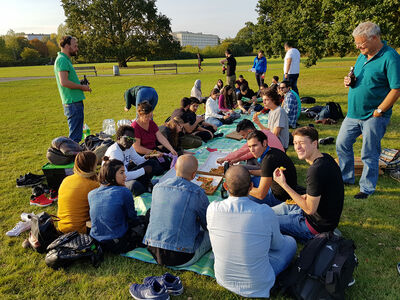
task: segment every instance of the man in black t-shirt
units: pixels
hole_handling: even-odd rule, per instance
[[[297,186],[297,178],[296,169],[290,158],[282,151],[278,149],[269,147],[267,136],[262,131],[256,130],[247,135],[247,144],[251,153],[261,163],[261,170],[251,170],[250,173],[255,176],[252,180],[254,186],[248,195],[250,199],[258,203],[265,203],[272,207],[276,205],[280,204],[290,198],[286,191],[278,184],[273,179],[273,174],[276,168],[284,167],[284,172],[288,183],[294,190]]]
[[[220,62],[223,66],[226,62],[227,67],[226,72],[227,84],[231,86],[233,88],[235,88],[236,74],[235,75],[236,67],[236,59],[234,58],[230,49],[227,49],[225,52],[226,59],[221,60]]]
[[[240,92],[237,97],[238,103],[238,107],[241,109],[242,113],[246,113],[252,104],[256,105],[257,104],[257,100],[256,93],[246,85],[241,85],[240,88]],[[245,98],[247,99],[242,99]]]
[[[342,211],[344,198],[344,185],[339,167],[332,157],[325,153],[321,153],[318,148],[318,133],[316,129],[311,127],[304,127],[296,129],[293,133],[294,139],[294,147],[299,159],[305,160],[311,165],[307,172],[307,189],[305,195],[300,195],[293,190],[288,184],[284,174],[279,168],[274,171],[273,178],[290,196],[298,205],[288,205],[285,203],[272,207],[279,220],[281,232],[285,234],[291,235],[300,241],[304,242],[312,238],[319,233],[333,231],[338,225]]]

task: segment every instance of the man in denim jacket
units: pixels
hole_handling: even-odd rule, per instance
[[[195,177],[198,166],[197,159],[191,155],[183,155],[178,158],[176,165],[176,176],[156,185],[153,190],[151,207],[150,220],[143,242],[147,245],[149,250],[159,265],[176,266],[188,266],[193,264],[211,248],[209,236],[206,225],[206,211],[209,204],[209,201],[203,189],[190,181]]]

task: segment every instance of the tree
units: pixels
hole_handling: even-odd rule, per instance
[[[34,49],[38,51],[41,57],[48,57],[48,49],[45,43],[36,38],[34,39],[29,41],[30,46]]]
[[[279,55],[284,56],[283,42],[290,40],[295,43],[301,53],[307,55],[305,66],[311,66],[319,59],[327,55],[338,54],[342,57],[345,55],[356,51],[351,33],[359,23],[369,20],[379,25],[383,33],[383,38],[388,40],[393,47],[400,47],[400,10],[395,8],[400,6],[400,0],[361,1],[333,0],[289,0],[283,1],[259,0],[257,7],[259,18],[255,29],[254,40],[255,45],[264,49],[269,56]]]
[[[19,59],[20,59],[20,55],[23,50],[25,47],[29,47],[29,41],[24,37],[23,33],[16,33],[12,30],[9,30],[5,36],[4,36],[6,47],[12,51],[13,55],[15,61]]]
[[[25,47],[21,53],[21,58],[24,60],[29,62],[33,62],[39,59],[40,58],[40,54],[39,51],[36,50],[31,48]]]
[[[59,49],[50,39],[48,42],[47,40],[46,46],[48,50],[48,56],[52,58],[55,58],[56,57],[59,50]]]
[[[167,57],[176,55],[180,49],[179,43],[173,40],[171,33],[170,20],[164,15],[157,13],[157,9],[155,5],[155,0],[83,0],[79,1],[71,0],[62,0],[62,5],[67,18],[66,21],[67,27],[71,29],[73,34],[79,39],[80,54],[89,59],[93,59],[97,60],[107,58],[116,58],[120,67],[126,67],[129,60],[133,58],[146,58],[150,56]]]

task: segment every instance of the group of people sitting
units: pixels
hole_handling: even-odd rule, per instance
[[[245,146],[216,161],[227,166],[224,187],[229,193],[229,197],[222,201],[209,202],[204,190],[193,182],[198,168],[198,160],[187,149],[195,148],[217,136],[217,127],[234,115],[234,109],[240,108],[235,91],[221,82],[212,91],[206,102],[206,116],[196,116],[199,104],[205,102],[196,97],[181,99],[181,107],[173,111],[170,117],[163,126],[158,127],[153,120],[153,107],[146,101],[137,105],[137,119],[130,125],[119,126],[116,135],[116,142],[108,148],[97,177],[96,172],[97,163],[96,156],[92,151],[81,152],[76,156],[73,175],[66,177],[60,186],[58,208],[59,230],[64,233],[72,231],[88,233],[108,251],[115,253],[123,253],[140,246],[146,247],[160,265],[173,266],[190,266],[212,248],[215,259],[215,275],[218,283],[233,292],[246,297],[268,297],[277,275],[287,267],[296,252],[296,241],[305,242],[320,232],[333,231],[337,227],[343,207],[344,189],[339,167],[330,155],[320,152],[318,148],[318,132],[312,127],[297,128],[293,133],[295,150],[299,158],[306,161],[311,165],[307,172],[306,188],[298,187],[296,168],[285,152],[288,146],[288,116],[280,104],[280,97],[276,89],[264,87],[260,93],[265,107],[269,109],[268,127],[263,126],[257,115],[253,114],[253,122],[245,118],[237,124],[236,131],[247,140]],[[146,192],[152,193],[151,207],[144,216],[137,216],[133,197]],[[174,165],[177,175],[157,184],[152,178],[163,174]],[[280,90],[284,90],[286,83],[280,84]],[[287,204],[287,199],[292,199],[294,204]],[[91,227],[86,227],[90,219]]]

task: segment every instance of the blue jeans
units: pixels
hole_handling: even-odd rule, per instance
[[[300,74],[288,74],[288,78],[287,79],[289,82],[292,89],[293,90],[299,95],[300,95],[298,91],[297,82],[299,75]]]
[[[209,123],[218,127],[224,124],[219,120],[219,119],[211,117],[208,118],[204,121],[207,123]]]
[[[372,194],[375,190],[378,179],[379,171],[379,158],[381,151],[381,140],[385,134],[386,128],[389,122],[390,118],[376,117],[371,117],[364,120],[354,119],[346,117],[341,126],[336,143],[336,149],[339,160],[339,164],[342,174],[343,181],[346,183],[354,184],[355,180],[354,169],[354,158],[353,145],[360,134],[362,134],[362,140],[361,159],[364,165],[362,175],[360,179],[360,191],[366,194]]]
[[[271,207],[275,206],[282,203],[280,200],[276,199],[273,193],[272,192],[271,188],[269,188],[268,192],[264,199],[259,199],[250,195],[247,197],[251,200],[257,203],[262,204],[266,204]],[[252,180],[253,186],[257,188],[259,185],[261,177],[257,176],[253,176],[251,180]]]
[[[151,87],[142,87],[138,92],[136,98],[136,104],[135,102],[136,110],[136,116],[138,116],[137,112],[137,108],[139,104],[145,101],[148,101],[154,110],[158,102],[158,95],[155,89]]]
[[[82,101],[78,102],[77,102],[69,104],[65,104],[63,105],[64,109],[64,114],[67,118],[68,125],[69,129],[69,137],[73,140],[78,143],[80,142],[82,138],[84,119],[84,106]]]
[[[272,207],[272,208],[278,219],[280,227],[281,233],[292,236],[298,240],[303,243],[309,240],[315,236],[310,232],[305,222],[305,217],[302,212],[301,208],[297,205],[289,205],[285,203],[280,203],[282,204]]]

